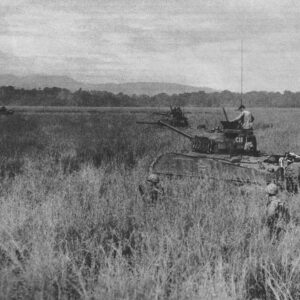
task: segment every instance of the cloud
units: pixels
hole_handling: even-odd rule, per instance
[[[240,63],[240,40],[245,39],[245,67],[248,71],[247,83],[250,88],[272,87],[277,88],[296,88],[296,84],[291,82],[290,76],[299,77],[297,66],[300,61],[300,41],[298,37],[300,26],[300,3],[290,0],[283,1],[271,0],[227,0],[188,0],[170,0],[166,1],[156,0],[88,0],[84,1],[74,0],[57,1],[49,0],[2,0],[0,6],[0,48],[3,52],[0,56],[2,70],[14,72],[44,72],[61,75],[66,74],[76,78],[96,81],[171,81],[199,85],[207,85],[222,89],[239,89]],[[7,56],[5,60],[3,53]]]
[[[23,75],[31,73],[32,67],[34,63],[34,59],[32,58],[17,57],[13,55],[3,52],[0,51],[0,65],[1,73],[4,74],[8,74]]]

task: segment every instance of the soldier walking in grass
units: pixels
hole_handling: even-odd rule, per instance
[[[296,194],[299,192],[300,182],[300,156],[296,154],[291,152],[287,152],[283,158],[282,156],[279,160],[279,164],[286,180],[286,188],[288,192]]]
[[[159,202],[164,195],[164,190],[160,183],[160,181],[158,175],[154,174],[150,174],[147,179],[145,185],[139,185],[139,191],[141,195],[144,202],[144,203],[149,204],[155,204]]]
[[[290,220],[290,214],[285,202],[278,197],[278,188],[276,184],[270,183],[266,189],[267,196],[266,215],[266,224],[268,228],[269,232],[269,236],[271,240],[276,241],[280,240],[286,231],[286,227]]]
[[[299,192],[300,178],[300,163],[293,163],[289,165],[288,165],[285,170],[286,183],[286,187],[287,191],[291,193],[296,194]]]

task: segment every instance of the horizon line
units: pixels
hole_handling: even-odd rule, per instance
[[[241,93],[241,91],[228,89],[218,88],[207,86],[198,86],[194,84],[183,83],[167,81],[133,81],[115,82],[111,81],[103,82],[96,83],[78,80],[71,76],[65,74],[61,75],[57,75],[41,73],[33,73],[25,75],[21,75],[10,73],[1,73],[0,71],[0,76],[12,76],[18,78],[25,78],[37,76],[46,77],[50,77],[54,78],[63,77],[70,79],[74,81],[74,83],[86,85],[91,85],[93,86],[109,84],[115,85],[132,84],[152,84],[150,83],[157,84],[171,84],[184,86],[192,88],[201,89],[209,89],[213,91],[211,93],[217,92],[219,93],[221,92],[228,91],[234,93]],[[278,93],[284,94],[284,92],[289,92],[296,93],[300,92],[300,90],[293,90],[285,89],[281,91],[277,90],[270,90],[254,89],[250,89],[252,90],[243,91],[243,94],[254,92]],[[48,88],[57,87],[59,86],[50,86],[52,87],[47,86]],[[87,89],[81,88],[85,91]],[[193,93],[191,92],[185,92],[188,93]],[[0,86],[3,87],[3,85]],[[7,86],[9,85],[4,85]],[[63,88],[65,87],[60,87]]]

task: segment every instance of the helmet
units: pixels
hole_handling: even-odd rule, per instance
[[[270,195],[276,195],[278,192],[278,188],[276,184],[272,183],[270,183],[266,188],[266,193]]]
[[[154,174],[150,174],[147,179],[147,181],[154,183],[159,183],[159,179],[158,175]]]

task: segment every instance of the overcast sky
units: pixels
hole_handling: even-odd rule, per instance
[[[152,81],[172,82],[219,89],[240,90],[241,38],[244,45],[244,90],[300,91],[300,1],[292,0],[222,0],[55,0],[0,0],[0,73],[22,75],[35,74],[66,75],[81,81],[93,83],[113,82]]]

